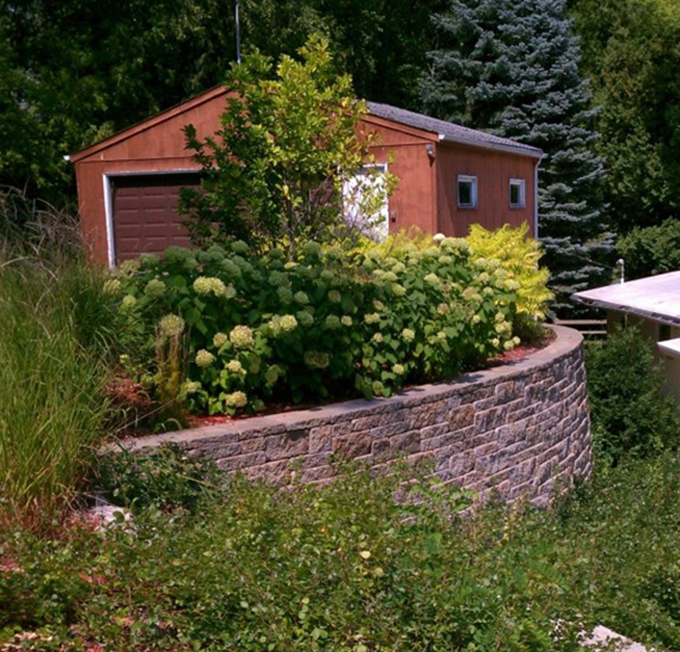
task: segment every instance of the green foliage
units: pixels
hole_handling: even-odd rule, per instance
[[[580,55],[578,41],[571,32],[571,22],[565,17],[565,0],[454,0],[449,11],[432,17],[439,38],[436,48],[428,54],[432,64],[422,82],[423,101],[428,112],[440,118],[453,120],[474,128],[483,129],[542,149],[546,155],[539,168],[538,234],[545,247],[544,263],[551,272],[550,286],[556,296],[553,308],[559,315],[573,313],[574,307],[569,297],[573,292],[606,283],[614,236],[609,232],[602,198],[603,162],[594,150],[598,135],[593,126],[598,111],[592,110],[589,84],[579,74]]]
[[[667,219],[662,225],[642,228],[636,227],[617,241],[617,251],[625,261],[626,280],[630,280],[673,271],[680,270],[680,219]]]
[[[680,414],[674,401],[663,394],[663,375],[654,359],[651,345],[635,328],[628,328],[609,336],[605,343],[592,343],[588,346],[586,359],[587,365],[589,399],[596,450],[614,465],[625,457],[646,457],[666,448],[676,449],[680,440]]]
[[[214,246],[204,253],[170,247],[162,260],[149,256],[121,266],[114,288],[119,294],[121,316],[129,325],[126,331],[146,343],[142,351],[128,350],[130,357],[156,375],[144,382],[162,384],[168,377],[152,368],[159,343],[170,337],[184,337],[185,383],[182,391],[191,408],[231,414],[244,407],[249,413],[263,409],[266,403],[336,400],[352,395],[388,396],[404,384],[437,380],[477,366],[501,351],[513,348],[518,340],[511,333],[516,284],[497,260],[471,259],[466,241],[449,238],[422,251],[409,242],[385,250],[382,246],[349,254],[336,245],[325,250],[312,240],[306,243],[295,260],[287,261],[284,251],[274,248],[262,256],[254,255],[245,242],[233,242],[228,249]]]
[[[558,549],[555,568],[571,587],[573,602],[578,604],[591,623],[604,625],[651,649],[680,650],[680,614],[678,610],[678,562],[680,558],[680,466],[677,452],[670,455],[668,451],[660,456],[641,460],[632,459],[624,460],[619,467],[597,474],[592,484],[583,487],[559,506],[554,518],[546,518],[541,526],[532,528],[532,536],[556,542]]]
[[[475,256],[500,260],[509,277],[518,283],[517,294],[517,313],[515,319],[525,325],[542,322],[545,318],[549,302],[554,296],[546,286],[550,274],[546,268],[539,268],[538,263],[542,254],[540,244],[527,236],[529,226],[525,223],[520,227],[516,228],[506,225],[494,231],[490,231],[477,224],[472,225],[467,239]]]
[[[0,506],[0,518],[20,519],[37,526],[50,522],[67,506],[86,471],[90,455],[90,447],[101,438],[106,405],[100,392],[107,375],[99,352],[107,336],[106,329],[90,330],[95,324],[109,328],[98,320],[103,315],[116,315],[103,307],[102,275],[74,263],[54,270],[35,258],[12,260],[0,255],[0,381],[5,389],[0,400],[0,493],[4,499]]]
[[[680,149],[679,128],[680,84],[677,73],[680,62],[680,51],[677,46],[680,36],[680,14],[677,3],[664,0],[576,0],[572,3],[576,29],[582,39],[584,58],[583,69],[591,80],[596,100],[603,108],[598,124],[602,137],[597,146],[607,164],[606,199],[610,204],[612,218],[621,234],[635,227],[655,226],[671,216],[677,218],[680,201]]]
[[[108,500],[118,506],[132,508],[137,512],[152,507],[160,509],[182,508],[191,511],[195,509],[200,499],[205,493],[217,490],[219,483],[217,468],[213,462],[190,456],[177,444],[167,444],[151,452],[142,452],[133,454],[125,450],[113,450],[98,458],[96,473],[96,482]]]
[[[366,105],[352,95],[350,77],[335,75],[327,41],[316,36],[300,50],[302,63],[284,55],[274,71],[271,60],[257,53],[246,57],[241,65],[234,65],[225,86],[233,92],[221,117],[221,129],[213,136],[200,140],[193,125],[186,126],[187,146],[196,152],[194,157],[203,167],[201,190],[184,189],[179,210],[187,217],[185,223],[194,243],[204,246],[231,240],[242,240],[260,248],[286,244],[291,255],[306,239],[337,240],[350,228],[343,217],[346,184],[368,159],[368,147],[372,139],[371,134],[356,135],[360,121],[367,111]],[[376,187],[373,192],[384,198],[387,190]],[[370,215],[375,211],[365,210],[364,214]]]
[[[229,7],[221,0],[127,0],[116,6],[94,0],[62,0],[57,3],[41,0],[23,0],[19,3],[3,4],[0,21],[0,183],[28,189],[29,194],[60,203],[75,199],[72,165],[62,157],[222,82],[235,58],[233,2]],[[324,33],[331,41],[331,49],[340,70],[351,74],[361,97],[417,109],[417,77],[424,63],[430,11],[444,9],[445,0],[383,0],[357,1],[299,0],[293,4],[286,0],[240,0],[241,41],[245,51],[259,50],[277,60],[283,53],[292,57],[312,33]]]
[[[20,617],[23,606],[33,607],[33,626],[54,633],[63,650],[75,650],[84,640],[124,652],[135,650],[293,650],[364,652],[371,650],[462,650],[523,652],[575,650],[580,619],[564,599],[570,588],[553,569],[553,547],[535,539],[528,543],[518,525],[518,513],[499,510],[461,521],[453,517],[468,502],[461,493],[411,473],[371,478],[369,472],[347,469],[347,475],[324,487],[293,485],[284,490],[236,479],[230,483],[225,500],[207,501],[193,517],[163,516],[153,509],[137,516],[134,528],[110,527],[104,536],[76,531],[58,547],[20,537],[8,548],[21,571],[0,574],[0,624],[26,626]],[[34,650],[46,649],[38,635],[32,642]],[[76,612],[67,608],[77,600]]]

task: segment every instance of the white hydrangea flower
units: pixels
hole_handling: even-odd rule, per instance
[[[213,363],[215,359],[214,355],[205,349],[200,349],[196,354],[195,359],[195,363],[200,367],[204,368],[208,367]]]
[[[298,291],[293,296],[293,298],[297,304],[306,305],[309,303],[309,299],[307,294],[306,293],[302,291]]]
[[[404,329],[403,329],[401,334],[403,339],[407,342],[412,342],[415,338],[415,333],[412,329],[406,328]]]
[[[248,401],[247,396],[244,392],[240,391],[236,391],[229,394],[225,397],[225,404],[229,407],[237,408],[241,408],[246,406]]]
[[[158,279],[151,279],[146,285],[144,291],[144,295],[154,298],[158,298],[162,296],[165,292],[166,288],[166,284],[162,280]]]
[[[229,339],[236,349],[242,349],[247,348],[254,343],[252,330],[248,326],[242,325],[236,325],[231,331],[229,335]]]
[[[121,307],[124,309],[131,309],[136,305],[137,301],[134,295],[129,294],[122,298]]]
[[[236,374],[244,377],[247,373],[243,367],[240,361],[236,359],[232,359],[227,363],[226,367],[229,372],[233,374]]]
[[[221,348],[229,339],[225,333],[219,332],[214,335],[213,340],[213,344],[217,349]]]
[[[187,380],[184,384],[184,393],[187,395],[192,395],[198,393],[202,389],[202,385],[200,382]]]
[[[340,319],[335,315],[328,315],[324,322],[324,328],[330,330],[334,330],[340,328],[341,324]]]
[[[329,354],[325,352],[311,351],[307,351],[304,355],[304,361],[307,366],[311,368],[322,369],[327,368],[330,362],[330,358]]]
[[[177,337],[182,333],[185,327],[185,322],[182,317],[174,314],[168,314],[161,318],[159,324],[160,330],[163,336],[168,338]]]

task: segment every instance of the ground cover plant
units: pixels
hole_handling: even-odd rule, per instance
[[[270,249],[262,256],[240,241],[202,251],[169,248],[162,259],[148,255],[123,264],[108,288],[119,297],[121,314],[127,321],[126,333],[137,333],[139,345],[125,358],[132,372],[142,370],[143,381],[162,397],[184,399],[191,409],[213,413],[258,412],[268,403],[301,403],[355,396],[388,396],[405,384],[439,380],[479,366],[491,357],[520,343],[512,330],[518,284],[499,260],[474,257],[466,240],[443,237],[423,248],[403,239],[391,245],[349,251],[308,241],[291,260],[282,249]]]
[[[551,548],[539,542],[520,543],[513,513],[489,512],[483,517],[459,521],[452,518],[468,501],[456,490],[442,488],[413,472],[371,478],[367,472],[348,468],[345,477],[325,487],[291,485],[283,490],[234,478],[222,494],[213,492],[192,515],[179,509],[165,514],[153,507],[138,514],[133,528],[121,523],[102,534],[76,527],[57,543],[21,535],[5,544],[12,566],[0,574],[0,629],[9,639],[16,628],[38,632],[31,649],[76,650],[87,643],[117,650],[342,650],[361,652],[372,650],[574,650],[580,620],[561,600],[568,588],[552,568]],[[559,617],[571,622],[557,626]]]

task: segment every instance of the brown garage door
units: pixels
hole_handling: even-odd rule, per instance
[[[115,262],[117,264],[124,260],[137,257],[142,253],[162,253],[169,245],[189,246],[190,242],[186,231],[181,224],[182,218],[176,213],[180,187],[197,187],[201,181],[198,173],[173,174],[135,175],[116,177],[112,178],[112,195]]]

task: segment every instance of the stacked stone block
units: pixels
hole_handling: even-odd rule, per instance
[[[568,328],[553,327],[557,337],[550,345],[520,361],[461,376],[452,382],[417,387],[387,399],[359,400],[299,411],[230,422],[225,424],[134,440],[127,445],[132,451],[174,440],[190,451],[211,456],[226,473],[244,472],[250,478],[266,477],[276,482],[286,482],[293,474],[308,482],[328,482],[336,472],[335,459],[352,459],[378,469],[400,458],[412,463],[425,462],[443,482],[480,492],[482,496],[494,491],[507,501],[524,497],[538,505],[546,505],[558,489],[568,487],[577,476],[588,477],[591,469],[591,438],[581,334]]]

